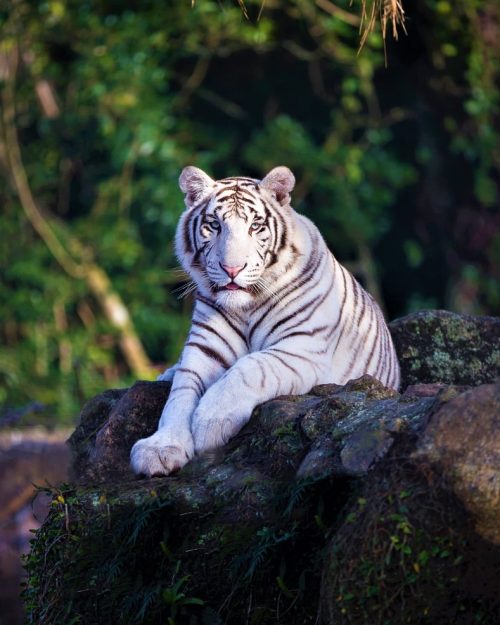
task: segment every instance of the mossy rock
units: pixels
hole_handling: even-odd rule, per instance
[[[403,389],[410,384],[439,382],[449,384],[472,386],[495,381],[500,375],[500,318],[463,315],[441,310],[414,313],[390,323],[389,325],[401,367]]]
[[[54,625],[72,623],[99,625],[103,623],[138,624],[176,623],[181,624],[276,622],[276,610],[288,610],[288,623],[314,623],[318,599],[313,594],[320,584],[322,534],[314,518],[320,505],[313,483],[291,485],[287,480],[262,475],[257,466],[243,466],[237,461],[210,466],[193,465],[185,474],[170,478],[128,482],[100,488],[63,488],[54,498],[53,509],[37,536],[27,560],[29,583],[24,594],[30,623]]]
[[[321,593],[321,623],[334,625],[366,625],[370,623],[421,625],[440,625],[449,623],[455,625],[494,625],[500,622],[500,605],[498,601],[498,586],[500,582],[500,549],[477,535],[461,503],[437,481],[430,482],[409,459],[406,441],[403,447],[397,445],[364,481],[357,492],[353,492],[340,520],[334,529],[327,550]]]
[[[29,624],[51,625],[119,623],[125,625],[309,624],[364,625],[369,623],[442,625],[451,621],[460,625],[500,623],[496,593],[500,580],[499,550],[492,527],[498,482],[472,480],[470,492],[455,477],[472,456],[491,473],[500,474],[500,459],[494,450],[494,407],[499,391],[484,385],[468,389],[498,374],[498,320],[468,319],[439,311],[410,316],[391,325],[403,369],[403,395],[386,388],[368,375],[342,386],[321,385],[302,396],[279,397],[256,408],[248,425],[226,447],[195,459],[176,475],[164,479],[138,480],[129,471],[129,451],[134,441],[153,432],[170,389],[170,384],[139,382],[129,390],[110,391],[91,401],[82,411],[81,422],[70,440],[73,456],[73,483],[55,490],[51,514],[35,538],[26,566],[29,578],[24,593]],[[483,463],[473,444],[490,440]],[[451,454],[441,443],[443,429],[450,434]],[[488,529],[489,544],[477,535],[481,528]],[[467,414],[467,427],[456,427],[462,414]],[[446,367],[438,350],[448,350]],[[482,357],[479,368],[472,359]]]

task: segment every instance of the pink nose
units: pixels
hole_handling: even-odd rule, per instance
[[[227,273],[230,278],[234,279],[241,271],[244,267],[245,266],[231,266],[225,265],[221,263],[221,266],[226,273]]]

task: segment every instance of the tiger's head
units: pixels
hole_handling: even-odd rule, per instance
[[[245,177],[233,177],[215,181],[200,169],[190,166],[182,171],[179,181],[180,187],[185,194],[186,209],[180,218],[176,234],[176,253],[184,269],[194,281],[199,292],[225,308],[248,308],[258,301],[272,295],[274,281],[289,267],[297,253],[292,241],[293,229],[293,211],[290,205],[290,195],[295,183],[294,175],[287,167],[277,167],[268,173],[262,181]]]

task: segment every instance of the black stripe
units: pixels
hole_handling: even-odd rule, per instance
[[[358,289],[361,297],[361,305],[358,304],[359,312],[358,316],[356,308],[353,315],[353,322],[355,335],[354,338],[351,342],[351,349],[358,342],[356,349],[352,353],[345,375],[346,376],[351,374],[355,365],[357,359],[360,352],[366,346],[367,332],[361,332],[361,324],[366,312],[366,303],[367,295],[356,280],[351,276],[354,282],[356,293]]]
[[[248,343],[247,339],[240,329],[232,322],[227,318],[225,311],[218,306],[213,302],[207,299],[200,294],[197,295],[197,300],[203,303],[218,312],[224,320],[243,341],[248,348]]]
[[[192,244],[190,237],[189,230],[190,224],[190,220],[189,216],[184,217],[183,230],[183,240],[185,249],[187,253],[193,253],[194,250]]]
[[[196,215],[192,218],[191,223],[191,240],[195,251],[198,252],[197,240],[196,233],[197,235],[197,230],[199,219],[199,215]]]
[[[392,337],[388,331],[388,345],[390,360],[390,376],[388,380],[388,385],[392,387],[396,387],[396,383],[395,374],[396,370],[395,355],[394,348],[392,342]]]
[[[281,214],[275,211],[276,229],[276,238],[274,244],[274,249],[275,253],[279,253],[286,245],[287,241],[287,234],[286,223]]]
[[[253,388],[252,387],[248,382],[245,377],[244,372],[244,368],[242,371],[241,367],[238,371],[245,386],[249,388]]]
[[[319,267],[323,258],[323,254],[319,258],[312,254],[300,278],[296,278],[292,282],[287,284],[283,289],[284,293],[280,290],[276,294],[278,298],[269,305],[269,299],[259,305],[254,309],[254,313],[264,306],[268,305],[266,309],[259,318],[253,325],[249,332],[248,341],[251,342],[252,337],[256,329],[275,307],[284,303],[285,298],[297,290],[302,288],[313,276]],[[294,301],[302,296],[300,292],[296,297],[286,304],[287,306]]]
[[[327,339],[328,340],[333,336],[338,328],[342,318],[347,297],[347,288],[344,268],[339,264],[343,281],[344,292],[342,302],[340,306],[338,319],[328,334]],[[338,338],[334,351],[334,353],[339,343],[345,328],[345,323],[341,331],[340,335]]]
[[[297,375],[299,379],[303,382],[303,379],[301,375],[295,368],[290,365],[283,359],[277,355],[272,353],[270,353],[266,350],[267,351],[261,352],[263,353],[273,357],[277,359],[284,366]]]
[[[319,299],[315,297],[300,308],[292,313],[286,317],[275,323],[274,325],[268,333],[268,336],[270,336],[274,333],[275,329],[301,313],[307,311],[310,306],[314,305],[314,306],[307,316],[298,320],[296,324],[289,329],[294,328],[310,319],[316,310],[317,310],[330,294],[332,285],[331,282],[328,288]]]
[[[333,338],[337,330],[342,318],[345,304],[347,296],[346,287],[345,277],[342,271],[344,290],[343,300],[339,308],[339,314],[337,319],[335,323],[331,328],[327,336],[326,335],[326,340],[329,341]],[[335,263],[338,264],[335,260],[334,258]]]
[[[261,380],[260,387],[263,388],[266,377],[265,371],[262,364],[259,359],[257,359],[257,363],[261,372]]]
[[[373,308],[371,308],[370,313],[372,317],[370,325],[370,330],[371,330],[375,321],[376,328],[373,333],[373,343],[370,351],[367,358],[365,366],[365,370],[368,372],[375,352],[375,348],[378,340],[378,323],[377,314],[375,313]]]
[[[390,340],[394,363],[393,368],[394,373],[393,378],[393,387],[397,389],[398,389],[399,385],[399,379],[400,375],[398,358],[394,346],[392,339],[392,335]]]
[[[224,189],[222,190],[216,194],[216,198],[218,202],[223,202],[230,198],[233,198],[235,194],[234,190],[230,190]],[[225,195],[224,191],[226,191]]]
[[[293,357],[306,362],[309,363],[311,362],[309,358],[300,354],[295,353],[285,350],[274,347],[269,347],[271,348],[266,348],[266,352],[272,351],[276,351],[288,356]],[[316,353],[314,354],[322,353],[326,353],[324,352],[316,351],[312,353]]]
[[[306,330],[292,332],[278,339],[275,344],[277,344],[291,337],[296,336],[313,336],[323,331],[329,327],[327,326],[322,326],[309,331],[304,331]]]
[[[198,387],[194,387],[189,385],[183,385],[171,390],[169,397],[173,394],[181,390],[190,390],[194,391],[197,395],[198,396],[200,395]]]
[[[192,324],[202,328],[213,334],[219,338],[227,347],[232,353],[235,358],[237,358],[237,354],[229,342],[222,336],[213,328],[207,324],[193,319]]]
[[[189,341],[185,344],[185,348],[189,346],[198,348],[201,351],[206,355],[213,360],[217,361],[223,367],[226,369],[230,369],[230,365],[224,357],[216,351],[209,347],[199,343],[191,341]]]
[[[356,313],[358,306],[358,295],[357,284],[354,278],[350,272],[346,270],[347,274],[351,280],[352,289],[353,297],[354,297],[353,312],[351,319],[351,322],[349,326],[348,334],[350,333],[355,324]]]
[[[195,371],[191,369],[181,367],[176,370],[176,372],[181,372],[186,373],[191,375],[195,378],[199,385],[201,389],[201,395],[205,394],[206,389],[205,385],[200,375]]]
[[[383,365],[381,373],[381,379],[380,381],[385,384],[387,383],[388,365],[388,348],[387,333],[384,328],[383,336],[384,340],[384,350]]]
[[[375,372],[374,377],[380,380],[381,374],[383,370],[383,359],[385,355],[384,352],[384,335],[383,328],[384,324],[381,322],[382,331],[380,335],[379,345],[378,347],[379,351],[379,355]],[[382,319],[379,320],[382,322]]]

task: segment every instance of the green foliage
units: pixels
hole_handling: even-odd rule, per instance
[[[188,324],[189,303],[177,300],[173,292],[183,281],[174,271],[173,234],[184,203],[176,182],[180,171],[189,162],[205,168],[216,177],[242,173],[259,177],[276,164],[286,164],[296,172],[295,206],[317,222],[335,253],[355,270],[361,280],[379,289],[390,318],[427,304],[468,312],[495,313],[500,307],[494,272],[499,256],[497,200],[500,163],[498,133],[500,56],[496,2],[423,0],[406,7],[408,35],[388,44],[388,70],[385,66],[381,34],[373,33],[358,56],[359,31],[353,24],[307,0],[281,0],[265,5],[257,22],[261,1],[245,2],[250,18],[245,20],[238,2],[206,0],[179,2],[141,1],[125,8],[114,2],[23,0],[0,10],[0,52],[21,52],[15,87],[18,131],[30,187],[39,204],[51,212],[69,233],[88,248],[126,304],[149,357],[156,363],[173,363],[179,354]],[[105,388],[130,383],[130,373],[120,351],[118,337],[83,281],[68,275],[33,231],[13,187],[0,135],[1,271],[0,302],[0,412],[38,400],[47,406],[46,419],[71,423],[83,399]],[[48,114],[40,89],[48,88],[58,112]],[[341,0],[337,6],[354,14],[360,6]],[[0,67],[0,90],[7,79]]]
[[[187,595],[190,575],[181,575],[181,563],[166,546],[170,530],[165,523],[165,511],[170,507],[170,501],[153,493],[133,514],[128,507],[120,507],[115,499],[101,496],[90,504],[87,498],[63,485],[59,490],[50,492],[53,497],[49,523],[37,537],[24,564],[29,572],[41,571],[33,575],[23,593],[27,611],[40,623],[67,623],[69,617],[76,623],[92,621],[98,624],[103,614],[111,614],[119,604],[120,622],[127,624],[142,623],[157,623],[159,617],[170,625],[186,621],[185,617],[191,613],[194,624],[201,622],[195,616],[205,604],[202,599]],[[64,572],[57,582],[57,589],[46,585],[52,583],[49,570],[53,565],[56,571]],[[95,526],[90,527],[86,521],[87,515],[97,513]],[[54,591],[53,601],[42,607],[43,598]],[[78,588],[76,593],[69,589]]]

